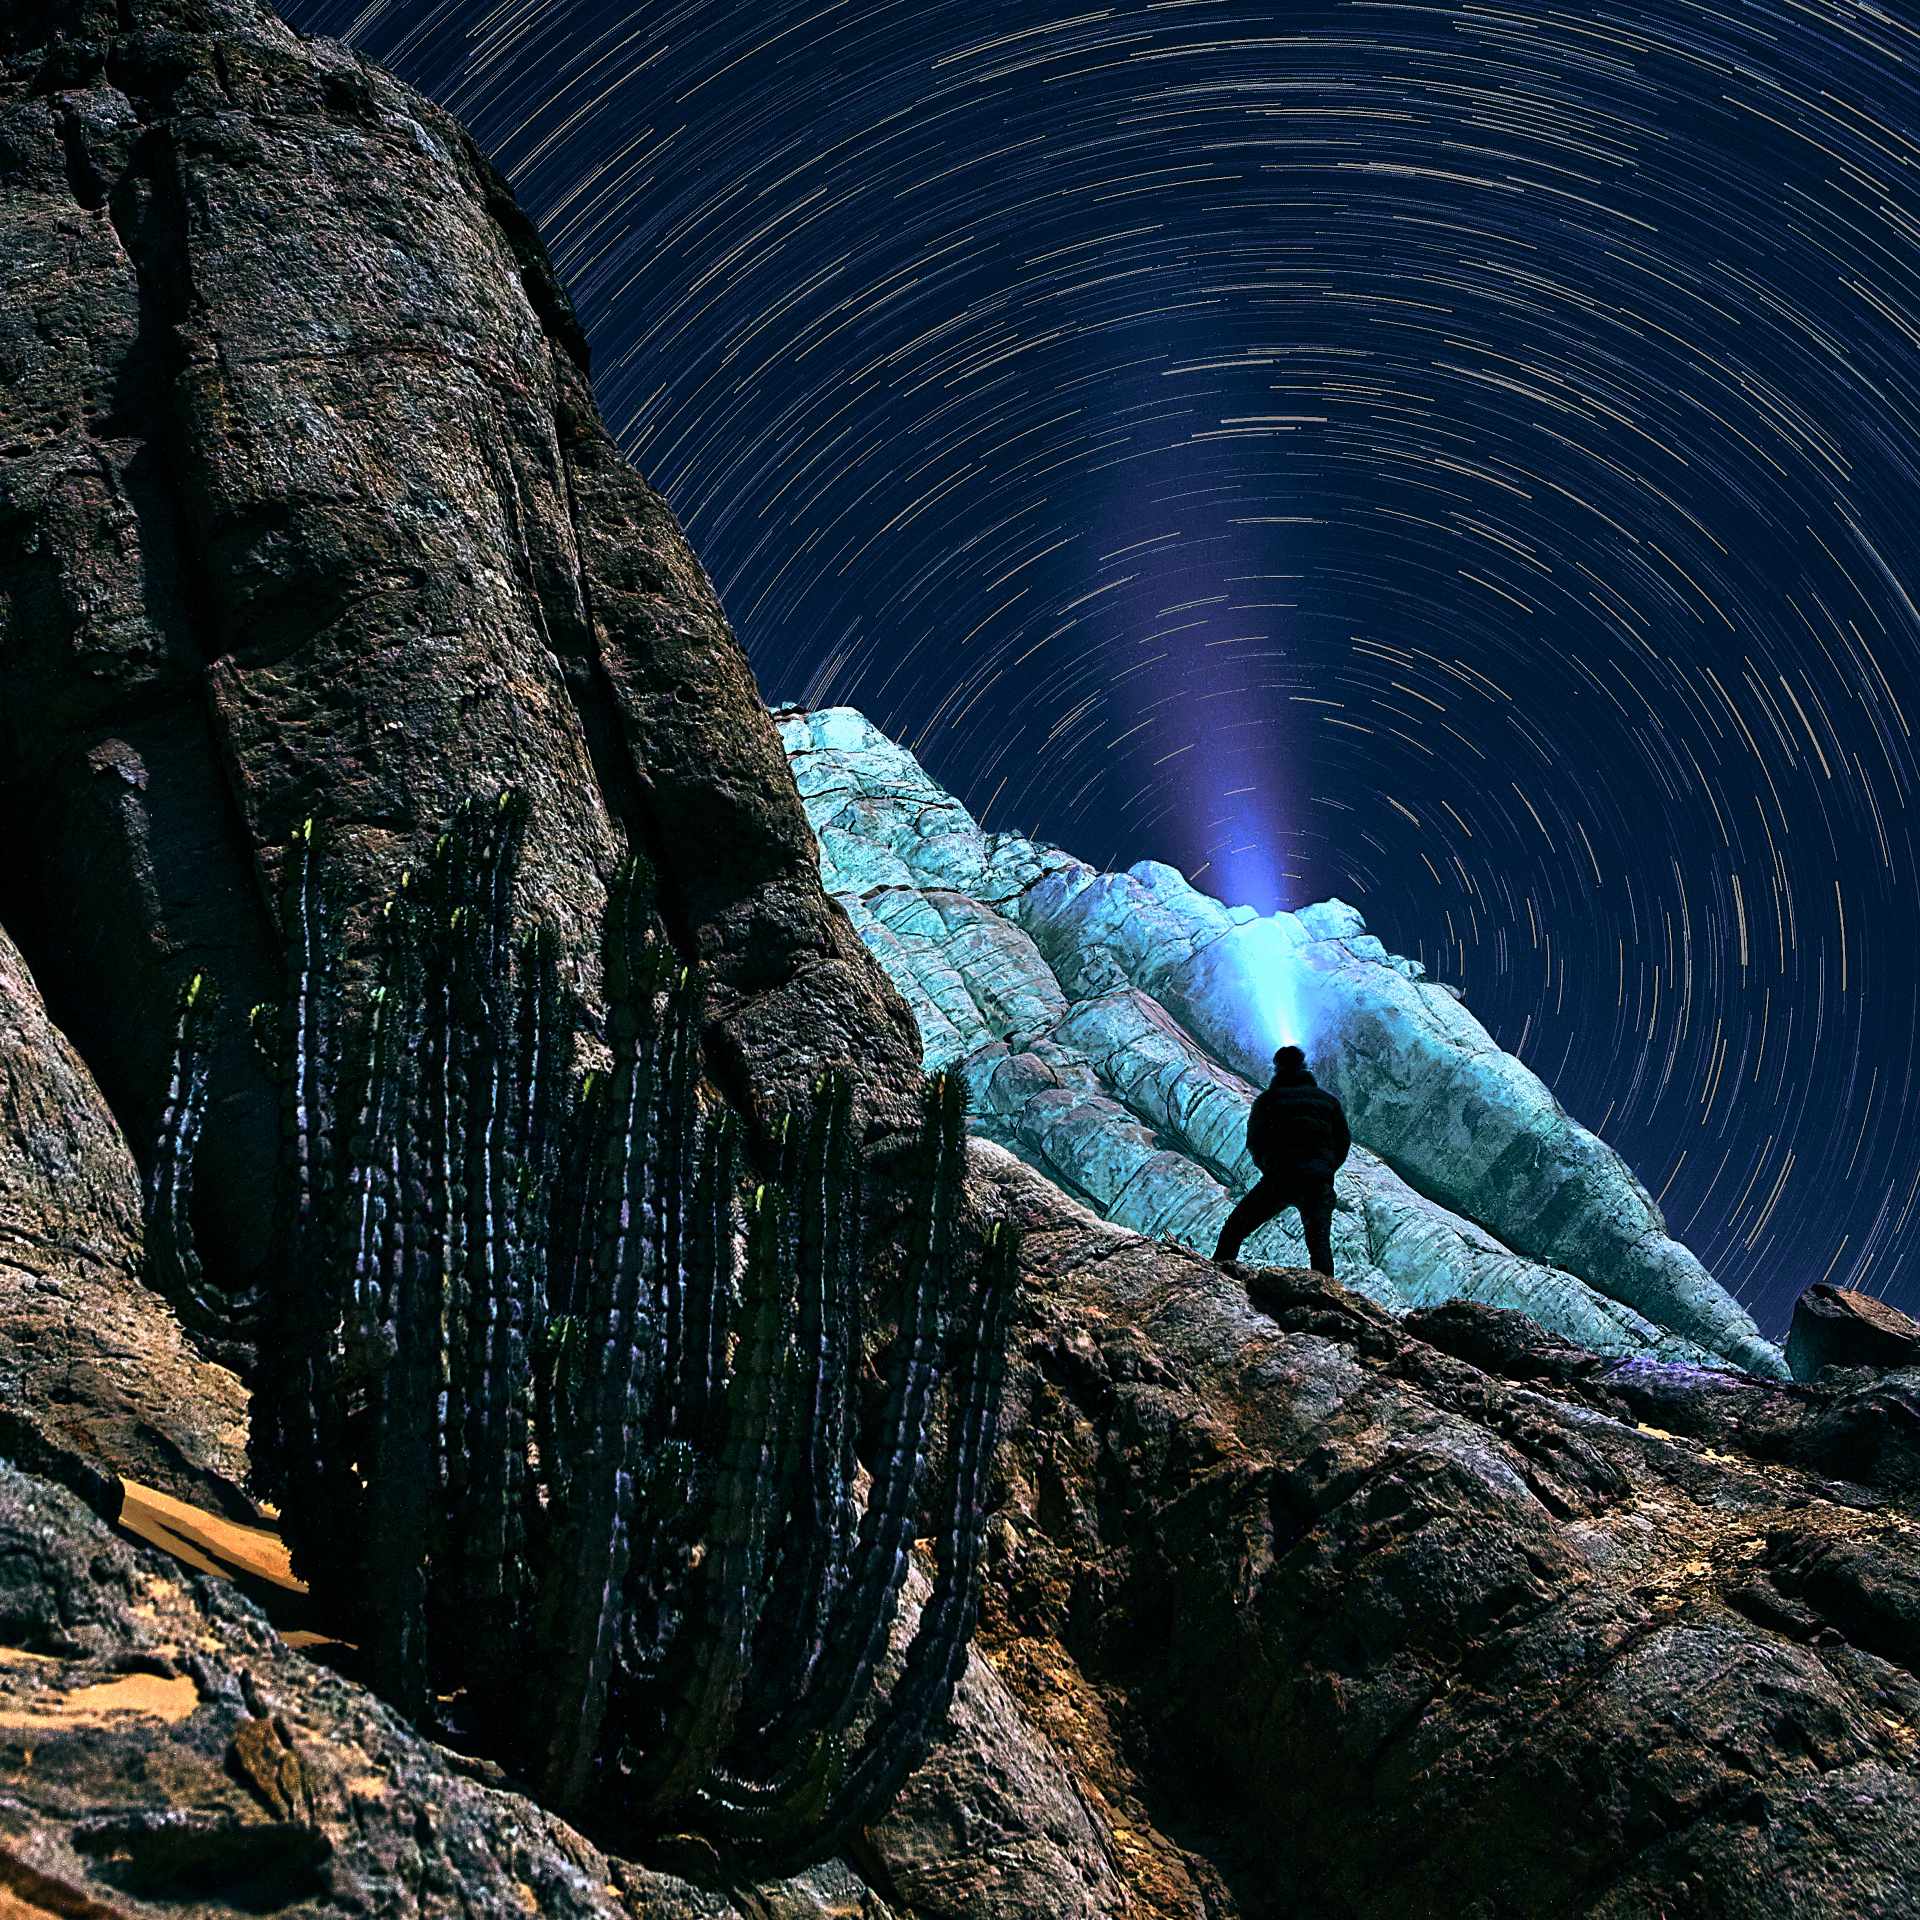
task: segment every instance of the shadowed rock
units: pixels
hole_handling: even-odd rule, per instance
[[[1920,1322],[1871,1295],[1817,1283],[1804,1291],[1796,1303],[1786,1348],[1786,1359],[1795,1380],[1812,1380],[1826,1366],[1892,1368],[1920,1366]]]
[[[0,1911],[12,1891],[28,1913],[117,1914],[122,1892],[200,1916],[264,1910],[407,1912],[429,1917],[519,1914],[741,1920],[773,1911],[788,1920],[822,1920],[852,1911],[883,1920],[889,1911],[838,1862],[763,1890],[765,1904],[608,1857],[512,1789],[501,1771],[432,1746],[365,1691],[284,1647],[252,1605],[227,1587],[116,1543],[71,1496],[0,1464]]]
[[[49,1019],[25,960],[0,928],[0,1452],[87,1488],[97,1503],[112,1508],[111,1477],[124,1472],[187,1499],[244,1514],[245,1395],[237,1378],[192,1350],[164,1302],[142,1284],[139,1273],[140,1197],[134,1162],[88,1071]]]

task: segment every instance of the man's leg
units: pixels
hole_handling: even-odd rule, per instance
[[[1328,1182],[1305,1185],[1297,1195],[1296,1203],[1300,1213],[1312,1269],[1333,1278],[1334,1269],[1331,1245],[1331,1219],[1336,1206],[1333,1182]]]
[[[1213,1257],[1216,1262],[1237,1260],[1244,1239],[1276,1216],[1287,1202],[1271,1177],[1263,1177],[1233,1209],[1223,1227]]]

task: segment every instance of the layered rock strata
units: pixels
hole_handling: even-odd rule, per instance
[[[1279,1041],[1306,1042],[1317,1072],[1345,1100],[1358,1146],[1336,1185],[1335,1260],[1343,1279],[1394,1312],[1461,1297],[1522,1309],[1551,1331],[1605,1353],[1727,1363],[1778,1378],[1785,1364],[1739,1305],[1666,1230],[1655,1202],[1621,1159],[1565,1113],[1531,1071],[1500,1050],[1449,989],[1426,980],[1418,963],[1389,953],[1338,900],[1264,917],[1214,901],[1157,862],[1107,874],[1016,834],[988,833],[905,752],[850,708],[782,712],[781,734],[819,843],[822,876],[913,1010],[929,1065],[960,1064],[973,1088],[976,1126],[1115,1221],[1209,1251],[1233,1198],[1258,1176],[1244,1150],[1245,1115]],[[1248,1242],[1249,1262],[1306,1264],[1298,1220],[1290,1213]]]

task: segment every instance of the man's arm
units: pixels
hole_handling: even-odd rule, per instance
[[[1265,1171],[1265,1138],[1268,1133],[1271,1103],[1267,1092],[1263,1091],[1255,1099],[1249,1111],[1246,1132],[1246,1144],[1249,1155],[1260,1170]]]

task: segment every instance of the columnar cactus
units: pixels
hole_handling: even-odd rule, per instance
[[[702,981],[665,940],[640,862],[615,878],[603,931],[609,1063],[575,1083],[565,1067],[573,1024],[548,933],[515,939],[512,894],[526,807],[510,795],[465,806],[384,912],[361,1016],[343,1020],[332,903],[314,829],[298,834],[287,861],[288,997],[265,1028],[282,1087],[284,1176],[272,1279],[264,1290],[253,1447],[259,1487],[278,1499],[296,1568],[365,1654],[370,1678],[404,1711],[488,1745],[554,1805],[611,1832],[702,1825],[737,1853],[794,1860],[825,1851],[889,1801],[944,1719],[977,1612],[985,1503],[1018,1249],[1001,1226],[970,1256],[962,1245],[963,1095],[957,1076],[931,1080],[908,1226],[870,1262],[850,1080],[830,1072],[783,1122],[769,1179],[744,1185],[741,1130],[702,1080]],[[175,1069],[146,1193],[151,1277],[204,1321],[218,1317],[187,1231],[193,1146],[205,1108],[209,989],[198,976],[182,1000]],[[934,1587],[890,1688],[883,1684],[911,1546],[928,1499],[923,1467],[944,1390],[946,1482],[932,1503]],[[876,1300],[896,1323],[867,1502],[856,1501],[855,1392],[865,1308]]]
[[[168,1088],[143,1189],[146,1278],[171,1301],[184,1324],[216,1343],[248,1337],[259,1302],[254,1294],[234,1295],[209,1284],[191,1233],[194,1155],[204,1123],[209,1086],[209,1036],[217,997],[205,973],[195,972],[183,986],[178,1001]]]

